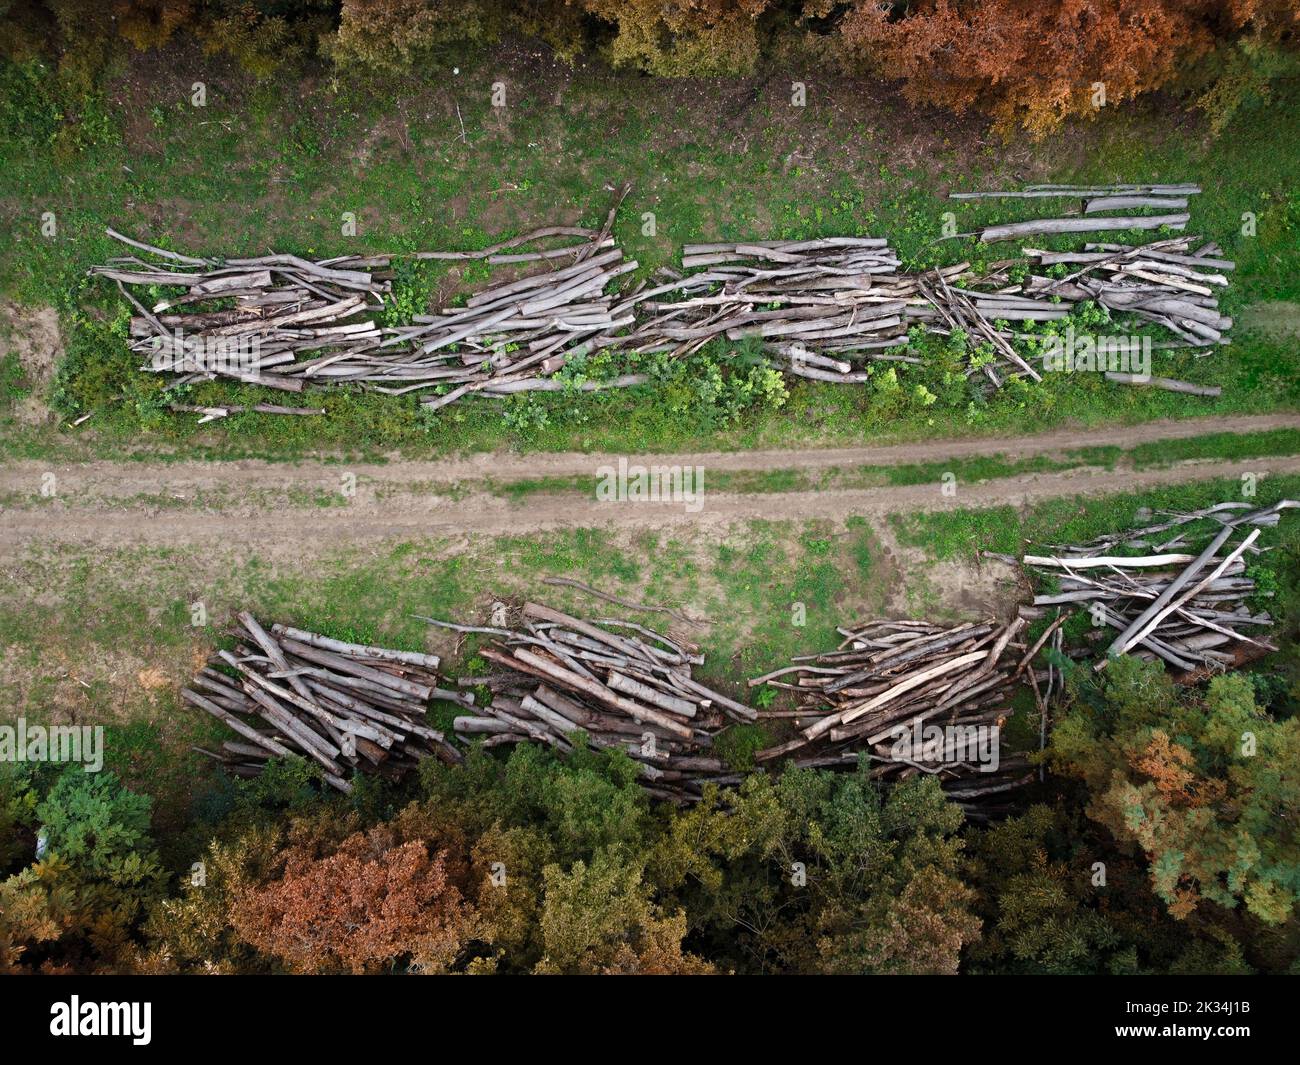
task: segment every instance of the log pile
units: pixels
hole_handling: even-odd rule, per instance
[[[373,348],[382,338],[372,314],[381,308],[390,283],[374,273],[390,264],[387,257],[349,256],[317,261],[281,254],[223,260],[197,258],[142,243],[109,229],[108,235],[164,263],[127,255],[90,269],[90,275],[112,279],[136,312],[130,323],[131,350],[149,356],[142,370],[182,375],[177,384],[221,377],[300,393],[314,366]],[[128,290],[127,285],[184,290],[147,308]],[[297,361],[304,353],[318,353],[316,359]]]
[[[1282,511],[1300,506],[1296,501],[1283,500],[1265,508],[1254,508],[1245,503],[1226,502],[1187,514],[1170,514],[1164,520],[1130,532],[1099,537],[1083,545],[1053,545],[1050,554],[1025,554],[1022,563],[1040,591],[1021,615],[1034,618],[1050,607],[1088,610],[1098,633],[1109,629],[1118,633],[1104,648],[1097,644],[1095,670],[1104,669],[1112,657],[1125,654],[1163,661],[1186,681],[1237,666],[1276,648],[1265,636],[1274,619],[1267,611],[1254,612],[1247,600],[1265,595],[1246,571],[1246,558],[1262,550],[1255,544],[1262,528],[1278,525]],[[1207,524],[1217,529],[1204,546],[1198,546]]]
[[[793,718],[797,731],[793,739],[757,753],[758,763],[792,755],[796,765],[811,767],[853,766],[865,755],[878,779],[899,780],[923,772],[937,773],[951,799],[971,808],[987,797],[1001,796],[1033,777],[1024,758],[999,750],[996,770],[989,771],[976,762],[975,751],[958,748],[985,727],[984,743],[998,743],[999,728],[1009,713],[1014,680],[1027,667],[1038,647],[1026,654],[1024,644],[1016,640],[1025,622],[1018,618],[1004,625],[992,620],[944,627],[923,621],[874,621],[838,629],[843,639],[836,651],[797,658],[794,664],[749,681],[751,686],[766,684],[801,694],[796,711],[760,711],[760,718]],[[926,748],[926,726],[938,726],[945,731]],[[898,741],[905,736],[904,757]]]
[[[1224,335],[1233,322],[1220,311],[1217,293],[1229,285],[1225,273],[1235,268],[1214,242],[1201,244],[1195,236],[1182,236],[1135,246],[1110,243],[1086,243],[1081,251],[1054,252],[1026,246],[1022,252],[1038,267],[1070,266],[1065,277],[1032,276],[1021,285],[1000,289],[1000,294],[1016,299],[1055,300],[1064,311],[1082,301],[1093,301],[1114,314],[1132,314],[1137,320],[1161,326],[1177,339],[1160,347],[1206,347],[1230,343]],[[1082,212],[1076,217],[1033,220],[983,228],[978,237],[987,241],[1042,235],[1158,228],[1184,229],[1190,217],[1185,211],[1189,198],[1202,190],[1195,184],[1127,184],[1102,186],[1034,185],[1015,191],[950,193],[950,198],[968,200],[990,198],[1079,198]],[[1106,379],[1119,383],[1155,387],[1196,395],[1217,396],[1221,390],[1180,381],[1120,372],[1123,368],[1112,365]],[[1164,213],[1113,216],[1104,212],[1149,209]]]
[[[866,380],[866,374],[853,365],[906,342],[905,301],[913,289],[895,276],[900,261],[882,238],[837,237],[818,240],[686,245],[683,252],[682,267],[695,272],[671,279],[640,295],[646,316],[625,343],[641,353],[664,351],[683,357],[719,337],[737,341],[756,337],[785,370],[808,379],[850,382]],[[672,299],[652,300],[658,295],[671,295]]]
[[[704,662],[696,646],[633,623],[614,619],[583,620],[535,603],[522,607],[518,628],[464,626],[429,618],[422,620],[462,633],[479,633],[496,637],[492,645],[477,652],[495,668],[489,675],[460,678],[461,686],[485,685],[493,695],[489,704],[456,718],[454,728],[460,738],[480,737],[488,747],[534,741],[566,753],[572,751],[577,731],[585,734],[591,747],[622,749],[639,764],[642,782],[652,795],[681,802],[698,800],[706,784],[735,784],[742,779],[710,752],[713,739],[728,721],[752,721],[758,716],[755,710],[708,688],[693,676],[693,667]]]
[[[864,364],[872,361],[917,363],[921,360],[896,349],[906,346],[908,327],[920,321],[943,333],[965,328],[977,342],[990,341],[999,361],[968,372],[983,372],[996,388],[1002,384],[998,369],[1040,379],[1009,343],[1009,333],[994,329],[989,319],[1046,321],[1066,316],[1068,309],[1046,298],[974,291],[960,284],[973,278],[966,262],[916,275],[898,272],[899,260],[883,238],[830,237],[811,240],[686,245],[682,267],[699,269],[684,276],[671,274],[665,282],[637,296],[648,315],[622,343],[640,353],[666,351],[681,357],[720,337],[733,341],[758,340],[774,364],[793,376],[834,383],[861,383],[870,379]],[[667,293],[671,299],[650,300]]]
[[[1064,264],[1074,269],[1062,279],[1033,276],[1024,284],[1025,293],[1035,296],[1057,296],[1072,302],[1091,300],[1115,313],[1129,313],[1139,319],[1162,326],[1190,346],[1209,346],[1228,343],[1223,334],[1233,322],[1221,314],[1216,293],[1229,285],[1224,272],[1236,267],[1213,242],[1193,248],[1196,237],[1185,236],[1137,246],[1086,243],[1082,252],[1054,252],[1025,247],[1024,254],[1041,266]]]
[[[997,389],[1011,376],[1042,380],[1016,343],[1037,333],[1016,332],[1016,323],[1063,320],[1081,300],[1166,328],[1177,340],[1160,346],[1223,345],[1232,321],[1220,313],[1217,295],[1233,265],[1215,245],[1184,236],[1140,245],[1086,244],[1080,253],[1023,249],[1034,266],[1071,268],[1064,278],[1036,275],[1012,284],[1009,259],[977,275],[967,262],[909,274],[884,238],[852,236],[685,245],[681,271],[663,268],[655,281],[622,282],[639,264],[624,258],[612,235],[615,215],[629,188],[625,184],[600,229],[553,225],[475,251],[424,251],[403,256],[415,260],[482,260],[494,265],[538,263],[544,267],[516,280],[490,283],[459,306],[445,306],[397,328],[378,324],[376,315],[389,301],[394,255],[351,256],[315,261],[279,254],[237,259],[199,258],[162,249],[107,231],[138,252],[90,270],[115,282],[137,312],[131,322],[132,349],[149,356],[143,369],[180,375],[176,385],[222,377],[298,393],[307,385],[353,384],[389,395],[423,392],[422,406],[433,412],[472,395],[500,398],[527,391],[593,390],[645,384],[649,376],[632,372],[606,380],[565,380],[555,376],[570,362],[606,350],[687,357],[712,341],[758,342],[770,364],[795,377],[833,383],[864,384],[871,362],[921,362],[907,347],[909,326],[971,338],[968,376]],[[950,194],[955,198],[1080,198],[1080,217],[1028,221],[983,230],[985,241],[1040,234],[1185,226],[1187,198],[1201,190],[1195,185],[1038,186],[1007,192]],[[1110,380],[1209,395],[1218,390],[1163,378],[1137,377],[1111,366]],[[249,408],[179,406],[213,420],[239,408],[277,414],[307,414],[320,408],[259,404]],[[136,285],[179,291],[147,308],[128,289]],[[571,242],[544,250],[518,251],[521,246],[559,239]],[[1149,209],[1166,213],[1115,216],[1103,212]]]
[[[1039,219],[984,227],[978,234],[982,242],[1021,238],[1026,236],[1101,231],[1150,230],[1167,226],[1175,230],[1182,230],[1191,217],[1186,211],[1189,196],[1201,193],[1200,187],[1193,184],[1127,184],[1100,186],[1056,185],[1029,185],[1019,190],[1009,191],[949,193],[949,198],[963,200],[991,198],[1076,198],[1082,201],[1082,216]],[[1104,212],[1119,212],[1152,209],[1159,214],[1108,214]]]
[[[482,259],[495,264],[546,261],[549,269],[472,294],[465,307],[416,316],[412,326],[387,329],[374,320],[390,292],[392,256],[349,257],[312,261],[285,254],[246,259],[200,259],[144,244],[109,230],[112,237],[166,261],[164,265],[129,255],[89,271],[114,281],[137,312],[130,325],[132,350],[148,356],[145,371],[182,375],[176,385],[221,377],[298,393],[307,385],[361,384],[392,396],[447,385],[447,393],[424,401],[434,410],[476,391],[491,396],[564,387],[550,379],[574,353],[589,353],[614,343],[613,334],[634,322],[627,302],[604,290],[614,279],[636,268],[636,261],[624,261],[609,232],[612,216],[605,228],[547,227],[477,252],[420,252],[414,259]],[[127,285],[184,289],[184,293],[144,307]],[[577,242],[544,251],[509,253],[505,249],[556,237],[576,238]],[[581,383],[583,390],[641,384],[644,376],[626,375],[610,381]],[[310,410],[262,404],[253,408],[261,413],[302,414]],[[219,408],[199,408],[205,418],[222,417]],[[549,265],[561,256],[573,260],[566,266]]]
[[[380,345],[385,349],[402,344],[402,353],[389,356],[382,375],[367,371],[343,379],[376,382],[376,390],[395,395],[437,385],[449,386],[446,393],[424,399],[425,408],[436,410],[475,392],[494,397],[547,387],[547,381],[574,356],[593,353],[617,343],[615,334],[634,323],[630,305],[608,289],[617,278],[637,268],[636,260],[626,261],[610,237],[594,241],[594,253],[560,269],[545,271],[475,293],[463,308],[445,308],[435,315],[416,315],[413,325],[397,330]],[[624,387],[645,382],[641,375],[629,375],[600,385]]]
[[[461,760],[461,753],[425,721],[430,699],[442,699],[472,708],[473,694],[439,687],[437,656],[348,643],[280,624],[265,630],[249,612],[240,613],[235,651],[219,651],[180,694],[184,700],[222,721],[240,738],[224,742],[219,753],[200,749],[238,776],[257,776],[270,758],[303,757],[319,765],[328,785],[349,793],[356,773],[371,773],[396,781],[430,756],[452,764]]]

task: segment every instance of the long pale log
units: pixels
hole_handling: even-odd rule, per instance
[[[585,694],[594,699],[620,710],[636,720],[650,722],[673,734],[688,739],[692,736],[692,730],[669,715],[651,707],[641,705],[619,695],[598,682],[592,681],[541,656],[522,649],[517,649],[512,656],[496,655],[485,649],[483,656],[510,666],[513,661],[524,665],[551,680]]]
[[[1157,388],[1169,391],[1208,397],[1219,397],[1222,392],[1221,386],[1205,386],[1168,378],[1107,371],[1104,377],[1110,381],[1125,384]]]
[[[980,232],[980,241],[990,242],[1036,235],[1103,231],[1150,230],[1167,226],[1174,229],[1182,229],[1191,217],[1186,212],[1162,215],[1043,219],[987,227]]]
[[[1107,650],[1107,657],[1122,655],[1135,643],[1146,636],[1154,627],[1153,620],[1158,623],[1166,607],[1174,598],[1179,590],[1185,585],[1215,556],[1222,545],[1233,533],[1233,527],[1227,526],[1222,529],[1202,552],[1179,575],[1169,582],[1153,602],[1115,639]],[[1224,564],[1225,566],[1236,556],[1231,556]],[[1099,666],[1105,662],[1104,658],[1099,661]]]

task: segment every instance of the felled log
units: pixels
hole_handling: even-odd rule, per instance
[[[1092,232],[1160,229],[1165,226],[1177,230],[1183,229],[1191,217],[1186,211],[1171,214],[1138,216],[1106,216],[1041,219],[985,227],[979,234],[979,239],[984,243],[1036,235]]]
[[[1030,185],[1018,190],[964,192],[949,193],[949,198],[963,200],[990,198],[1083,198],[1120,195],[1153,197],[1159,200],[1170,197],[1183,197],[1201,193],[1201,186],[1190,183],[1176,184],[1127,184],[1092,186],[1051,184]]]
[[[148,356],[142,370],[180,374],[182,382],[223,377],[301,392],[302,380],[284,376],[300,352],[348,353],[380,341],[380,329],[369,315],[381,306],[390,284],[373,272],[388,265],[388,258],[351,256],[319,261],[279,254],[243,259],[201,259],[159,249],[109,230],[109,235],[137,249],[168,260],[165,266],[128,255],[91,268],[90,275],[110,278],[138,314],[130,322],[131,350]],[[182,289],[184,293],[147,308],[127,290],[128,285]]]
[[[956,788],[965,804],[984,794],[1002,793],[1010,780],[1029,780],[1026,760],[1000,748],[1000,725],[1006,718],[1023,645],[1013,642],[1025,623],[1018,618],[1005,625],[989,620],[946,627],[918,621],[877,621],[838,629],[844,639],[835,651],[798,658],[792,665],[750,680],[750,686],[764,684],[801,694],[794,738],[755,754],[762,763],[789,756],[800,766],[851,766],[866,758],[876,778],[894,780],[921,772],[937,774],[946,790]],[[791,716],[787,711],[759,711],[760,719]],[[967,751],[967,741],[983,742],[982,752]]]
[[[302,408],[288,407],[270,404],[203,406],[197,405],[172,403],[168,409],[178,412],[198,413],[204,415],[198,420],[200,424],[226,417],[233,413],[252,412],[275,415],[298,416],[320,415],[325,413],[324,408]]]
[[[572,750],[579,732],[592,747],[621,749],[639,764],[642,783],[659,795],[679,801],[696,801],[707,783],[723,783],[735,776],[709,751],[714,737],[729,721],[755,721],[759,712],[704,685],[693,676],[693,667],[704,661],[692,644],[620,619],[583,620],[534,602],[521,609],[518,628],[464,626],[429,618],[422,619],[437,626],[495,637],[493,644],[478,653],[500,670],[487,677],[460,677],[460,685],[484,685],[492,692],[491,702],[455,720],[455,731],[463,738],[482,736],[493,746],[529,741],[550,745],[563,754]]]
[[[1187,208],[1188,202],[1187,197],[1170,196],[1134,195],[1125,194],[1096,196],[1085,201],[1084,214],[1089,215],[1104,211],[1140,208],[1175,209]]]
[[[1186,211],[1189,196],[1201,193],[1200,187],[1193,184],[1165,185],[1122,184],[1104,186],[1038,185],[1019,190],[949,193],[950,199],[1015,198],[1078,198],[1084,200],[1082,217],[1043,219],[983,227],[978,239],[987,242],[1031,235],[1161,228],[1165,226],[1181,230],[1190,218]],[[1166,213],[1154,215],[1103,215],[1103,212],[1130,210],[1152,208]]]
[[[493,265],[518,263],[571,257],[577,260],[599,247],[611,246],[612,242],[598,232],[584,227],[551,226],[540,228],[482,249],[459,251],[425,251],[392,256],[417,260],[463,261],[468,260],[486,260]],[[544,251],[504,254],[508,249],[556,237],[579,237],[581,243]]]
[[[1104,376],[1108,380],[1118,383],[1155,388],[1187,394],[1210,397],[1219,397],[1222,391],[1221,386],[1203,386],[1180,380],[1162,377],[1138,375],[1111,371],[1107,371]]]
[[[473,694],[440,687],[437,656],[349,643],[278,623],[267,630],[249,612],[241,612],[234,634],[242,641],[233,652],[220,650],[181,693],[182,699],[222,721],[249,744],[224,744],[224,755],[212,755],[242,776],[256,775],[270,758],[307,758],[320,766],[327,784],[348,793],[356,773],[372,773],[397,781],[430,755],[452,764],[461,761],[461,753],[438,731],[424,723],[432,699],[448,700],[468,708],[474,706]],[[249,718],[261,718],[263,727],[253,724]]]

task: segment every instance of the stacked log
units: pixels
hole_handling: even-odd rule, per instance
[[[862,381],[867,376],[853,365],[906,342],[905,301],[914,290],[895,276],[900,261],[882,238],[834,237],[807,241],[765,241],[687,245],[683,251],[682,267],[696,272],[674,277],[634,297],[647,315],[624,343],[642,353],[665,351],[681,357],[720,337],[734,341],[757,338],[788,372],[817,380]],[[671,300],[651,298],[671,294]]]
[[[797,658],[793,664],[749,681],[752,687],[763,684],[800,693],[798,710],[760,711],[760,719],[793,718],[797,733],[791,740],[757,753],[759,763],[793,755],[794,764],[809,767],[853,766],[865,757],[877,779],[900,780],[923,772],[937,774],[950,798],[971,810],[987,797],[1001,796],[1033,778],[1024,757],[1001,750],[999,729],[1008,714],[1015,679],[1033,657],[1016,638],[1025,624],[1018,618],[1004,625],[992,620],[947,626],[912,620],[868,622],[838,629],[843,639],[835,651]],[[991,758],[979,765],[965,745],[983,726],[983,743],[998,743],[996,769]],[[941,726],[943,734],[930,740],[926,727]]]
[[[372,382],[378,391],[393,395],[437,385],[449,386],[446,393],[423,400],[424,407],[434,411],[473,393],[501,396],[540,388],[574,356],[590,354],[617,343],[615,334],[635,322],[630,307],[606,290],[615,279],[637,268],[636,260],[626,261],[610,237],[598,240],[595,253],[560,269],[546,271],[475,293],[463,308],[444,308],[437,314],[415,316],[413,325],[396,330],[380,347],[402,346],[402,354],[387,356],[382,371],[346,365],[335,372],[339,379]],[[600,386],[625,387],[646,381],[642,375],[628,375]]]
[[[1033,276],[1023,286],[1024,293],[1038,297],[1056,296],[1072,302],[1091,300],[1116,313],[1130,313],[1138,319],[1158,324],[1189,345],[1202,347],[1228,343],[1224,336],[1233,321],[1220,313],[1216,292],[1228,287],[1226,272],[1236,267],[1212,241],[1192,250],[1198,238],[1186,236],[1136,246],[1101,243],[1086,243],[1082,252],[1053,252],[1027,247],[1023,253],[1042,267],[1063,264],[1079,267],[1062,279]]]
[[[805,241],[769,241],[686,245],[682,266],[703,268],[684,276],[670,274],[665,282],[635,297],[649,314],[622,343],[640,353],[666,351],[681,357],[720,337],[730,341],[759,340],[772,363],[793,376],[834,383],[862,383],[869,379],[865,364],[871,361],[917,363],[921,360],[896,349],[906,347],[908,326],[921,321],[941,332],[962,329],[993,344],[1000,362],[968,371],[985,373],[995,387],[1003,383],[996,370],[1004,359],[1008,373],[1040,379],[1009,343],[1009,334],[994,329],[989,319],[1046,321],[1064,317],[1069,309],[1044,298],[974,291],[960,286],[973,277],[966,262],[916,275],[898,272],[899,258],[882,238],[831,237]],[[671,300],[650,300],[669,293]]]
[[[284,254],[222,260],[198,258],[141,243],[109,229],[109,236],[166,263],[151,262],[133,254],[90,269],[90,275],[112,279],[137,313],[130,321],[131,350],[150,356],[142,370],[182,375],[177,384],[222,377],[298,393],[318,359],[339,359],[373,348],[382,338],[372,314],[381,307],[390,284],[372,272],[388,266],[389,258],[349,256],[317,261]],[[164,299],[147,308],[127,289],[127,285],[183,289],[184,294]],[[317,360],[297,361],[303,353],[322,353]]]
[[[1082,216],[1037,219],[985,227],[979,232],[979,240],[987,242],[1037,235],[1108,231],[1149,230],[1164,227],[1180,231],[1191,218],[1187,211],[1188,197],[1202,192],[1198,185],[1185,184],[1128,184],[1097,186],[1062,185],[1031,185],[1019,190],[950,193],[950,199],[967,200],[989,198],[1079,198],[1082,202]],[[1135,215],[1104,213],[1152,209],[1164,213]]]
[[[463,758],[443,734],[425,724],[429,701],[438,698],[472,708],[473,694],[440,687],[437,656],[350,643],[277,623],[267,630],[249,612],[241,612],[235,634],[240,641],[234,651],[218,651],[180,694],[184,700],[224,722],[240,739],[223,742],[220,752],[201,750],[238,776],[257,776],[271,758],[305,758],[320,766],[324,780],[338,791],[350,792],[357,773],[376,774],[388,780],[399,780],[429,756],[454,764]]]
[[[137,312],[131,323],[132,349],[150,356],[143,369],[178,374],[177,385],[221,377],[296,392],[308,385],[354,384],[386,394],[427,393],[421,403],[432,412],[473,395],[500,398],[527,391],[592,390],[645,384],[649,376],[631,371],[605,381],[556,377],[567,364],[604,350],[687,357],[712,341],[759,342],[769,364],[795,377],[833,383],[864,384],[871,362],[921,362],[907,347],[909,327],[970,337],[972,357],[965,372],[990,390],[1013,376],[1041,380],[1016,344],[1033,333],[1015,332],[1015,323],[1062,320],[1083,300],[1165,327],[1177,340],[1171,346],[1224,344],[1232,321],[1220,313],[1217,295],[1233,265],[1212,242],[1199,247],[1187,236],[1140,245],[1086,244],[1082,253],[1023,249],[1036,266],[1078,266],[1062,279],[1035,275],[1022,283],[1009,283],[1010,260],[977,275],[967,262],[909,274],[883,237],[846,237],[695,244],[685,246],[681,272],[663,268],[654,282],[621,283],[639,264],[624,259],[612,236],[615,214],[629,187],[623,186],[601,228],[549,226],[477,251],[420,251],[405,258],[542,264],[543,268],[519,279],[489,284],[458,306],[445,306],[394,329],[378,325],[374,316],[390,297],[392,255],[311,260],[280,254],[238,259],[196,258],[145,244],[109,230],[110,235],[162,263],[131,255],[90,270],[115,282]],[[1186,214],[1106,215],[1104,211],[1184,207],[1197,185],[1128,185],[1098,186],[1041,185],[1004,193],[954,193],[952,197],[1080,197],[1081,217],[1024,222],[983,230],[984,240],[1044,233],[1185,226]],[[314,414],[319,408],[260,404],[248,407],[176,405],[213,420],[240,408],[275,414]],[[1217,389],[1112,370],[1110,380],[1209,396]],[[183,290],[147,309],[126,287],[140,285]],[[540,251],[517,251],[520,246],[560,238],[574,242]]]
[[[420,252],[411,259],[484,259],[491,263],[546,262],[548,269],[471,295],[466,306],[415,317],[412,326],[385,329],[372,316],[383,308],[391,286],[389,267],[394,256],[346,257],[316,261],[278,254],[249,259],[202,259],[143,244],[109,230],[112,237],[167,261],[165,266],[130,255],[91,269],[90,274],[112,279],[137,312],[130,325],[132,350],[149,356],[142,370],[180,375],[176,386],[221,377],[298,393],[307,385],[358,383],[390,395],[445,386],[450,390],[424,402],[434,410],[475,391],[491,396],[563,387],[551,378],[574,353],[590,353],[615,342],[611,334],[634,321],[604,290],[610,282],[638,266],[624,261],[607,230],[550,226],[478,252]],[[128,289],[126,285],[185,289],[184,293],[146,308]],[[547,251],[507,253],[503,249],[558,236],[578,238],[578,242]],[[583,382],[578,388],[627,387],[644,382],[641,375],[626,375],[608,382]],[[251,408],[262,413],[303,414],[312,409],[260,405]],[[197,410],[208,418],[222,416],[216,407]],[[552,265],[561,256],[571,259],[570,265]]]
[[[568,754],[582,732],[591,747],[621,749],[639,764],[641,781],[652,795],[676,801],[697,801],[707,784],[733,784],[742,779],[710,752],[713,739],[728,721],[754,721],[756,710],[710,689],[694,677],[692,668],[704,662],[696,646],[640,625],[616,619],[583,620],[530,601],[522,607],[519,629],[465,626],[426,617],[429,623],[459,632],[491,635],[497,639],[478,653],[496,669],[488,676],[460,678],[461,686],[485,685],[492,694],[491,702],[455,720],[454,729],[461,738],[481,737],[487,747],[534,741]]]
[[[1265,595],[1246,571],[1246,557],[1261,550],[1256,544],[1262,528],[1277,525],[1283,511],[1300,506],[1296,501],[1284,500],[1262,509],[1234,501],[1179,515],[1127,533],[1103,536],[1082,545],[1056,545],[1050,554],[1025,554],[1022,563],[1041,591],[1022,615],[1032,617],[1051,607],[1088,611],[1099,633],[1107,628],[1119,633],[1103,649],[1098,644],[1095,670],[1104,670],[1111,658],[1127,653],[1164,662],[1186,680],[1235,667],[1276,648],[1264,635],[1274,620],[1267,611],[1254,612],[1248,601]],[[1204,546],[1199,545],[1206,522],[1219,527]],[[1194,553],[1188,542],[1199,543]]]

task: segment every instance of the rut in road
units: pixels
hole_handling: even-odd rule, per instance
[[[520,503],[484,494],[461,496],[433,494],[359,498],[348,506],[208,511],[186,508],[115,506],[81,509],[53,504],[0,512],[0,560],[17,560],[37,544],[78,544],[119,547],[198,545],[210,550],[290,558],[314,549],[441,536],[504,535],[573,527],[662,528],[727,524],[751,519],[805,521],[815,518],[840,523],[851,517],[883,518],[889,514],[1000,505],[1019,505],[1052,497],[1122,493],[1152,486],[1220,478],[1238,479],[1244,474],[1300,474],[1300,456],[1243,461],[1194,463],[1147,470],[1079,471],[1033,474],[959,486],[955,496],[943,496],[938,483],[861,489],[755,494],[706,493],[700,511],[688,512],[682,503],[608,503],[567,495],[535,495]]]
[[[593,477],[598,466],[616,466],[623,454],[570,453],[488,453],[453,459],[365,464],[333,461],[270,462],[250,460],[201,462],[98,461],[66,465],[27,459],[0,467],[0,498],[35,496],[44,475],[53,471],[58,480],[58,496],[70,507],[92,506],[102,500],[131,504],[141,498],[162,497],[183,503],[202,493],[222,500],[222,510],[246,497],[250,507],[266,507],[269,494],[300,490],[308,493],[336,490],[344,470],[357,476],[360,496],[435,490],[461,484],[473,490],[474,482],[503,485],[544,478]],[[704,467],[707,472],[815,471],[833,468],[884,467],[1001,454],[1009,459],[1062,454],[1082,448],[1110,446],[1128,448],[1143,443],[1184,439],[1211,433],[1241,433],[1300,428],[1300,413],[1253,416],[1219,416],[1088,429],[1070,428],[1037,435],[933,440],[876,447],[764,450],[632,456],[636,462]]]

